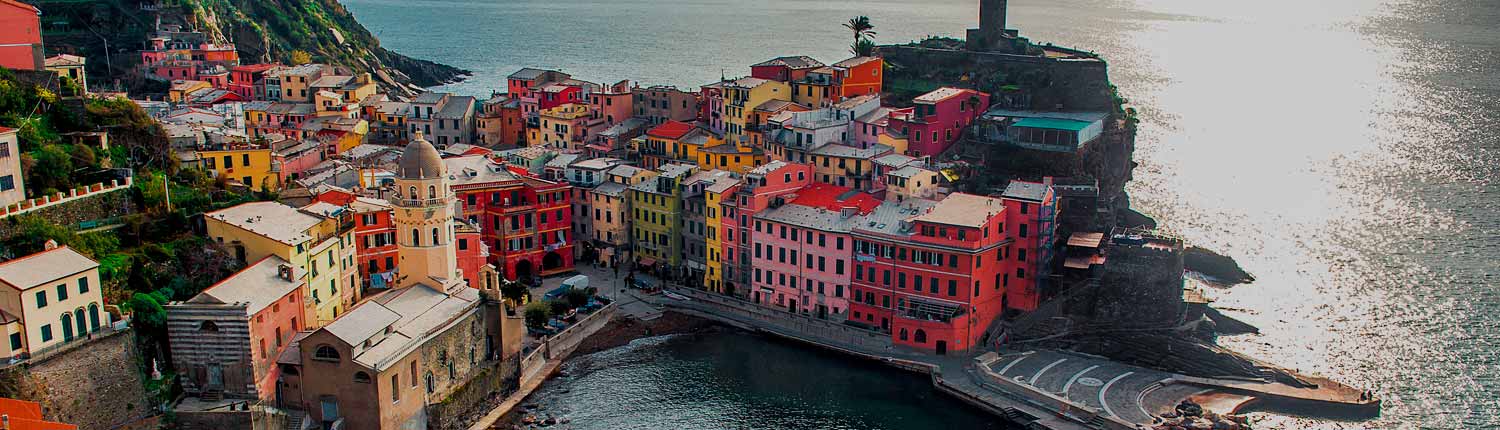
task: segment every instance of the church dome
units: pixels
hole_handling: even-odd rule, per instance
[[[440,154],[434,146],[424,138],[422,133],[418,131],[411,142],[406,146],[399,162],[398,176],[404,179],[439,179],[443,174],[444,165]]]

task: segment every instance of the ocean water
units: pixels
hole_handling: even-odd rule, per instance
[[[1459,429],[1500,427],[1500,182],[1500,2],[1489,0],[1259,0],[1011,0],[1009,25],[1033,40],[1097,51],[1110,61],[1112,79],[1142,116],[1135,177],[1129,188],[1134,206],[1191,242],[1232,255],[1259,279],[1253,283],[1210,292],[1218,307],[1263,329],[1261,334],[1222,339],[1225,345],[1258,358],[1375,390],[1386,402],[1381,418],[1351,423],[1257,415],[1262,428],[1408,428]],[[830,62],[845,58],[851,37],[839,24],[854,15],[869,15],[883,43],[905,42],[931,35],[959,36],[977,22],[976,0],[851,1],[847,0],[512,0],[344,0],[345,5],[392,50],[476,71],[474,78],[446,89],[480,96],[503,86],[504,76],[523,66],[558,68],[593,81],[629,80],[690,87],[748,73],[748,65],[778,55],[804,54]],[[926,411],[939,421],[943,411]]]

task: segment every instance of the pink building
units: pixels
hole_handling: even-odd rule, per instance
[[[849,188],[819,183],[814,183],[780,199],[792,199],[782,206],[772,202],[772,207],[758,213],[753,217],[751,233],[754,289],[751,296],[758,303],[824,319],[832,318],[842,320],[849,306],[847,298],[853,267],[851,230],[869,212],[880,205],[880,201],[871,195],[853,191]]]
[[[19,70],[42,70],[44,65],[43,46],[40,24],[40,11],[32,5],[14,0],[0,0],[0,67]]]
[[[185,391],[194,394],[215,391],[226,397],[273,401],[276,397],[276,383],[280,369],[276,362],[279,355],[312,317],[312,308],[303,298],[306,294],[305,274],[278,256],[272,255],[253,263],[188,300],[167,305],[167,326],[174,366],[182,375],[181,381]]]
[[[944,152],[962,137],[963,130],[984,112],[989,105],[989,95],[975,90],[949,87],[944,87],[925,94],[914,99],[914,106],[893,111],[889,115],[889,126],[891,130],[898,131],[908,139],[907,153],[914,156],[936,155]]]
[[[753,223],[752,218],[776,203],[778,198],[784,203],[790,195],[814,182],[812,165],[771,161],[748,172],[737,191],[732,196],[721,200],[721,228],[725,233],[723,250],[724,282],[724,291],[745,298],[752,298],[765,291],[752,291],[753,258],[751,253],[753,249],[751,239]]]
[[[632,117],[633,113],[633,93],[628,80],[623,80],[598,92],[589,95],[589,104],[592,105],[591,118],[597,120],[603,119],[605,125],[612,126]]]
[[[1012,266],[1002,278],[1009,281],[1005,288],[1009,307],[1028,311],[1036,309],[1039,303],[1043,281],[1049,273],[1047,263],[1053,260],[1056,225],[1056,197],[1050,176],[1041,183],[1022,181],[1011,181],[1001,196],[1007,208],[1005,216],[1005,229],[1001,231],[1014,238],[1014,243],[1006,247],[1005,258]]]

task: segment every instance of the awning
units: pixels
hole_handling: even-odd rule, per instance
[[[639,266],[651,266],[655,265],[656,261],[654,258],[648,258],[643,258],[639,260]]]
[[[1103,232],[1078,232],[1071,234],[1067,242],[1067,246],[1073,247],[1094,248],[1098,248],[1104,236]]]

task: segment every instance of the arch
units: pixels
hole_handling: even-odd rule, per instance
[[[899,339],[903,341],[909,340],[908,339],[908,330],[905,328],[901,328],[899,331]]]
[[[70,341],[74,338],[73,327],[71,323],[71,314],[65,312],[60,317],[63,333],[64,341]]]
[[[354,383],[365,383],[367,384],[371,382],[371,379],[369,374],[363,371],[359,371],[354,374],[353,379]]]
[[[96,331],[100,329],[100,325],[99,310],[97,303],[91,303],[88,310],[89,314],[90,323],[91,331]]]
[[[340,354],[337,349],[327,344],[323,344],[316,347],[313,359],[332,361],[337,361],[341,359]]]
[[[525,283],[528,283],[532,280],[534,269],[533,263],[529,260],[524,260],[524,259],[517,262],[515,266],[514,276],[514,280]]]
[[[426,372],[424,379],[426,391],[430,394],[435,392],[436,384],[435,378],[431,371]]]
[[[923,329],[917,329],[914,334],[915,342],[920,344],[925,343],[927,335]]]
[[[212,321],[204,321],[199,324],[198,330],[208,332],[217,332],[218,328],[216,323]]]
[[[436,199],[437,197],[436,189],[435,185],[429,185],[428,189],[429,193],[429,199]]]
[[[412,229],[411,236],[412,246],[420,246],[420,234],[418,229]]]
[[[564,262],[563,257],[555,251],[550,251],[543,257],[542,264],[542,270],[545,271],[561,268]]]
[[[454,361],[449,360],[446,364],[448,375],[450,381],[456,380],[456,369]]]
[[[409,186],[409,193],[410,199],[414,200],[419,198],[419,195],[415,186]]]
[[[90,332],[87,326],[86,321],[84,308],[80,307],[74,311],[74,322],[76,326],[76,330],[79,335],[82,336]]]
[[[441,244],[441,241],[439,237],[439,229],[435,227],[431,230],[432,236],[432,241],[431,243],[435,246]]]

